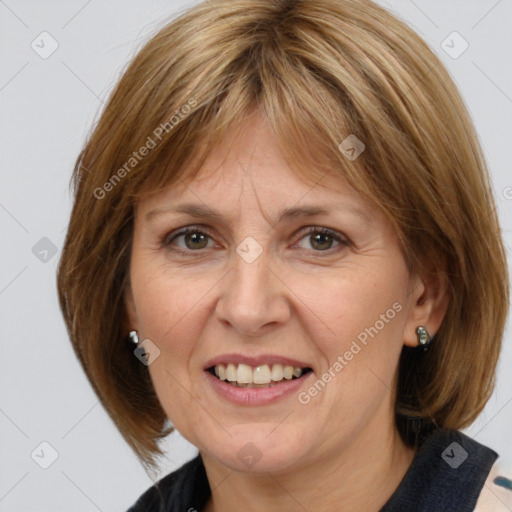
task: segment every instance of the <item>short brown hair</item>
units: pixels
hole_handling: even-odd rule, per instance
[[[414,445],[418,433],[434,426],[460,429],[470,424],[482,410],[493,389],[509,299],[507,266],[488,171],[470,116],[448,72],[426,43],[407,25],[370,0],[209,0],[190,8],[158,32],[133,59],[116,86],[76,162],[73,175],[74,204],[58,270],[58,289],[60,305],[73,347],[96,393],[118,428],[146,468],[154,469],[161,450],[157,442],[171,432],[146,368],[133,355],[124,296],[128,281],[135,204],[145,197],[187,177],[194,177],[212,148],[221,141],[228,128],[236,126],[255,108],[267,119],[294,170],[313,181],[340,176],[383,211],[396,227],[409,267],[423,275],[439,272],[449,281],[449,307],[430,351],[422,355],[404,346],[399,364],[396,410],[397,424],[404,439]],[[340,149],[340,142],[352,134],[365,144],[365,151],[352,161]]]

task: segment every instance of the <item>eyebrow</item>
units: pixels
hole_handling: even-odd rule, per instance
[[[205,205],[201,204],[185,203],[172,208],[158,208],[146,213],[145,218],[146,223],[153,218],[164,214],[173,213],[184,213],[194,217],[207,219],[225,224],[225,218],[220,212]],[[279,214],[277,223],[322,215],[327,215],[333,211],[320,206],[313,205],[309,206],[292,207],[282,210]],[[367,223],[372,222],[370,218],[364,211],[357,207],[352,205],[345,205],[345,209],[351,212],[359,217]]]

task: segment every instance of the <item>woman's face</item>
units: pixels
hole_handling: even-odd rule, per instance
[[[285,472],[286,467],[332,456],[363,436],[371,437],[393,426],[394,378],[402,344],[415,345],[416,305],[423,290],[422,282],[410,276],[390,221],[340,181],[332,188],[304,183],[285,163],[271,133],[260,117],[251,119],[230,146],[218,146],[195,181],[177,184],[141,203],[136,210],[131,266],[130,322],[141,340],[149,338],[148,350],[155,359],[147,366],[160,402],[176,429],[205,455],[237,470]],[[241,356],[259,358],[250,369],[268,381],[268,372],[279,381],[279,361],[313,369],[296,380],[285,379],[272,387],[252,389],[225,383],[206,370],[214,358],[233,362],[237,377],[245,377]],[[209,217],[183,205],[215,210],[218,216]],[[327,213],[307,214],[313,207]],[[193,233],[179,234],[185,227]]]

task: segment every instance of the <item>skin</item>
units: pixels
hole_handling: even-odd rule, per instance
[[[446,290],[439,281],[426,282],[407,269],[392,223],[340,179],[327,187],[304,182],[288,166],[263,118],[253,115],[238,134],[216,148],[195,180],[176,184],[140,203],[136,209],[127,305],[132,329],[137,329],[140,340],[149,338],[161,352],[148,368],[159,399],[174,427],[201,452],[212,491],[207,512],[235,512],[243,505],[246,511],[377,511],[393,493],[409,467],[415,452],[401,441],[394,423],[395,376],[401,348],[418,344],[415,328],[423,324],[433,336],[439,327],[447,307]],[[300,403],[295,393],[271,405],[241,407],[228,402],[216,394],[204,378],[204,363],[218,354],[238,351],[252,355],[267,353],[287,355],[308,363],[315,373],[314,382],[346,352],[364,329],[374,325],[396,302],[403,308],[364,346],[308,404]],[[171,209],[187,201],[220,209],[225,222],[170,212],[144,219],[147,213],[157,208]],[[329,214],[277,223],[278,214],[285,207],[315,205],[332,208]],[[254,262],[248,263],[235,252],[238,245],[250,235],[264,250]],[[250,468],[237,457],[238,451],[251,441],[262,457]],[[350,245],[304,230],[306,226],[328,227]],[[207,239],[172,235],[181,228],[196,225]],[[367,219],[354,215],[348,207],[360,208]],[[170,244],[162,247],[162,238]]]

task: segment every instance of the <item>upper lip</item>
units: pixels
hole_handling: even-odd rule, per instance
[[[230,354],[223,354],[209,360],[205,366],[205,370],[219,364],[223,364],[232,363],[237,364],[242,363],[254,367],[260,366],[266,364],[275,364],[290,365],[296,367],[307,368],[311,368],[310,364],[292,358],[271,354],[264,354],[256,356],[250,356],[232,353]]]

